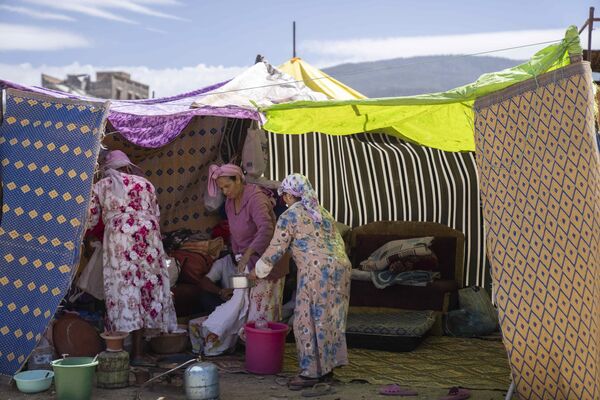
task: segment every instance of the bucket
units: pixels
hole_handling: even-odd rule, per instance
[[[57,396],[57,400],[87,400],[91,398],[92,385],[95,369],[99,362],[92,357],[69,357],[52,361],[52,366],[54,370],[55,378],[55,387]]]
[[[276,374],[282,371],[283,367],[283,362],[285,339],[289,330],[288,325],[282,323],[272,322],[268,322],[268,329],[257,329],[254,321],[245,324],[246,343],[245,364],[247,371],[256,374]]]

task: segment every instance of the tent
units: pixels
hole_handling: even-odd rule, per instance
[[[477,151],[477,168],[488,251],[503,338],[511,366],[513,380],[520,398],[560,398],[597,399],[600,393],[599,352],[600,300],[600,229],[597,222],[600,218],[600,158],[595,138],[593,81],[589,63],[579,62],[582,54],[577,27],[568,28],[564,39],[539,51],[526,63],[500,72],[483,75],[477,82],[444,93],[398,98],[294,103],[272,106],[263,110],[267,116],[266,129],[273,132],[311,135],[315,131],[339,137],[363,136],[383,132],[417,144],[450,151]],[[380,170],[373,173],[377,180],[385,180],[389,170]],[[363,169],[359,172],[346,165],[350,174],[371,172]]]
[[[427,221],[441,223],[465,233],[465,264],[463,274],[465,287],[473,284],[490,288],[491,279],[486,261],[482,214],[480,208],[478,176],[473,153],[452,153],[410,143],[397,137],[376,133],[360,134],[341,137],[309,132],[305,135],[282,135],[269,133],[271,164],[267,175],[274,180],[281,180],[291,172],[305,173],[317,188],[321,202],[341,222],[353,227],[380,220]],[[363,99],[363,95],[328,76],[301,59],[294,58],[278,67],[315,90],[325,92],[332,100]],[[338,162],[330,163],[331,158]]]
[[[357,91],[347,86],[298,57],[295,57],[277,67],[278,69],[292,77],[298,81],[303,82],[308,87],[316,92],[324,93],[328,99],[339,100],[362,99],[367,98]]]
[[[547,72],[569,65],[569,53],[580,51],[579,38],[576,27],[572,26],[567,31],[564,39],[539,51],[529,61],[518,66],[502,71],[483,75],[475,82],[446,92],[398,98],[351,100],[320,102],[299,102],[276,105],[263,110],[268,118],[265,129],[277,133],[296,134],[308,132],[320,132],[333,135],[347,135],[366,132],[384,132],[411,142],[447,151],[474,151],[473,124],[474,117],[473,106],[476,99]]]
[[[575,29],[570,29],[564,40],[537,53],[530,62],[510,70],[484,76],[475,83],[446,93],[395,99],[371,99],[321,102],[309,101],[272,105],[260,110],[267,115],[266,129],[277,133],[288,133],[284,148],[271,142],[271,173],[280,171],[278,166],[284,165],[290,171],[313,170],[309,176],[322,178],[316,185],[322,196],[329,196],[324,205],[346,220],[354,221],[356,214],[358,224],[390,215],[402,220],[406,209],[412,214],[414,209],[426,216],[431,212],[437,218],[447,218],[439,207],[438,199],[445,198],[455,206],[449,220],[470,221],[470,209],[479,209],[479,201],[464,202],[475,190],[469,188],[480,186],[463,157],[472,157],[472,153],[453,153],[454,160],[432,148],[456,151],[471,151],[475,149],[473,137],[475,117],[482,118],[475,103],[501,90],[532,79],[537,83],[537,77],[545,72],[554,71],[557,80],[570,63],[569,53],[576,54],[580,49]],[[108,138],[119,143],[132,154],[139,150],[138,160],[147,160],[146,173],[151,180],[164,177],[162,197],[175,193],[181,199],[179,203],[168,201],[176,211],[163,210],[163,227],[173,228],[204,220],[197,188],[205,187],[207,163],[219,156],[219,138],[234,131],[224,119],[261,119],[257,111],[244,106],[218,107],[205,105],[189,110],[192,99],[205,97],[205,93],[222,88],[223,84],[168,99],[117,102],[108,117],[111,128],[120,132]],[[578,353],[588,349],[591,356],[587,360],[597,361],[597,296],[596,277],[591,270],[598,266],[595,258],[584,270],[590,273],[585,290],[596,302],[582,313],[568,311],[568,318],[584,318],[585,322],[596,321],[587,332],[587,344],[577,343]],[[436,184],[429,194],[414,192],[416,204],[397,194],[409,187],[398,182],[426,179]],[[525,338],[513,332],[506,342],[511,358],[519,360],[524,341],[535,340],[533,327]],[[526,374],[541,376],[539,370],[531,371],[522,363],[514,370],[520,392],[539,383],[525,379]],[[597,377],[597,370],[586,364],[584,368],[586,376],[576,377],[594,392],[597,387],[588,378],[589,373]],[[374,200],[385,198],[392,206],[383,209],[378,202],[364,214],[354,211]],[[532,289],[514,284],[515,288],[504,292],[513,296],[503,302],[526,295]],[[421,158],[439,167],[436,171],[420,163]],[[561,327],[566,334],[580,333],[569,326]],[[534,288],[545,292],[554,287],[550,284]],[[561,322],[544,317],[544,326]],[[453,172],[443,179],[438,171],[445,169]],[[196,159],[194,166],[186,163],[183,156]],[[545,352],[561,368],[563,361]],[[573,289],[570,295],[579,300],[582,294]],[[511,309],[519,314],[525,310],[512,304]],[[489,131],[483,132],[487,135],[496,129],[486,120]],[[401,142],[398,138],[429,147],[423,147]],[[489,104],[480,102],[481,111],[490,108]],[[303,155],[296,152],[300,144],[305,147]],[[574,368],[560,372],[577,375]],[[532,326],[538,321],[532,318],[525,321]],[[572,368],[571,360],[563,362],[566,368]],[[371,182],[381,183],[369,191]],[[514,329],[522,319],[511,322]],[[558,112],[563,113],[567,107],[557,107]],[[552,371],[546,363],[543,371]],[[37,88],[28,88],[32,91],[44,90]],[[561,378],[560,383],[571,382]],[[137,110],[129,115],[127,111]]]
[[[6,81],[0,81],[0,88],[6,89],[6,105],[0,130],[0,170],[4,192],[0,228],[0,369],[0,375],[11,376],[23,366],[66,293],[79,261],[79,247],[84,233],[92,182],[101,140],[106,147],[124,149],[141,168],[157,190],[161,212],[161,229],[167,231],[183,228],[209,230],[216,224],[218,217],[204,210],[202,196],[205,191],[209,163],[229,155],[221,155],[223,137],[240,135],[251,120],[261,120],[255,105],[266,105],[296,99],[325,99],[324,95],[317,93],[261,62],[233,80],[169,98],[110,102],[36,87],[29,87]],[[241,92],[231,87],[253,87],[262,82],[269,82],[271,86]],[[241,141],[230,141],[234,151]],[[200,105],[206,98],[212,105]]]

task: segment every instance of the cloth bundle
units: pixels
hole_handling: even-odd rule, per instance
[[[367,260],[360,262],[360,269],[368,271],[381,271],[400,261],[409,256],[431,256],[433,253],[430,248],[434,238],[432,237],[423,237],[390,241],[379,248],[372,253]],[[396,264],[395,268],[400,269],[407,269]]]

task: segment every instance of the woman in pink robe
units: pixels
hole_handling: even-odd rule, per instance
[[[238,166],[231,164],[226,164],[222,166],[211,165],[209,172],[208,192],[211,196],[215,196],[218,190],[222,191],[226,198],[225,209],[230,227],[232,248],[237,260],[238,271],[242,272],[247,267],[249,271],[253,270],[256,263],[270,243],[275,227],[275,216],[271,200],[264,190],[257,185],[245,183],[243,171]],[[248,320],[264,319],[268,321],[278,321],[281,317],[281,307],[284,279],[278,276],[272,275],[270,280],[263,280],[250,290],[250,302]]]

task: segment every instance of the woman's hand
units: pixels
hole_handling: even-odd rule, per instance
[[[256,275],[256,274],[255,270],[253,270],[247,275],[247,279],[250,281],[257,281],[255,280],[259,279]]]
[[[218,294],[220,298],[224,301],[228,301],[232,297],[233,293],[233,289],[229,288],[222,288],[224,289],[220,289]]]
[[[239,273],[244,273],[244,272],[249,261],[250,256],[245,254],[240,258],[239,262],[238,260],[237,269]]]

